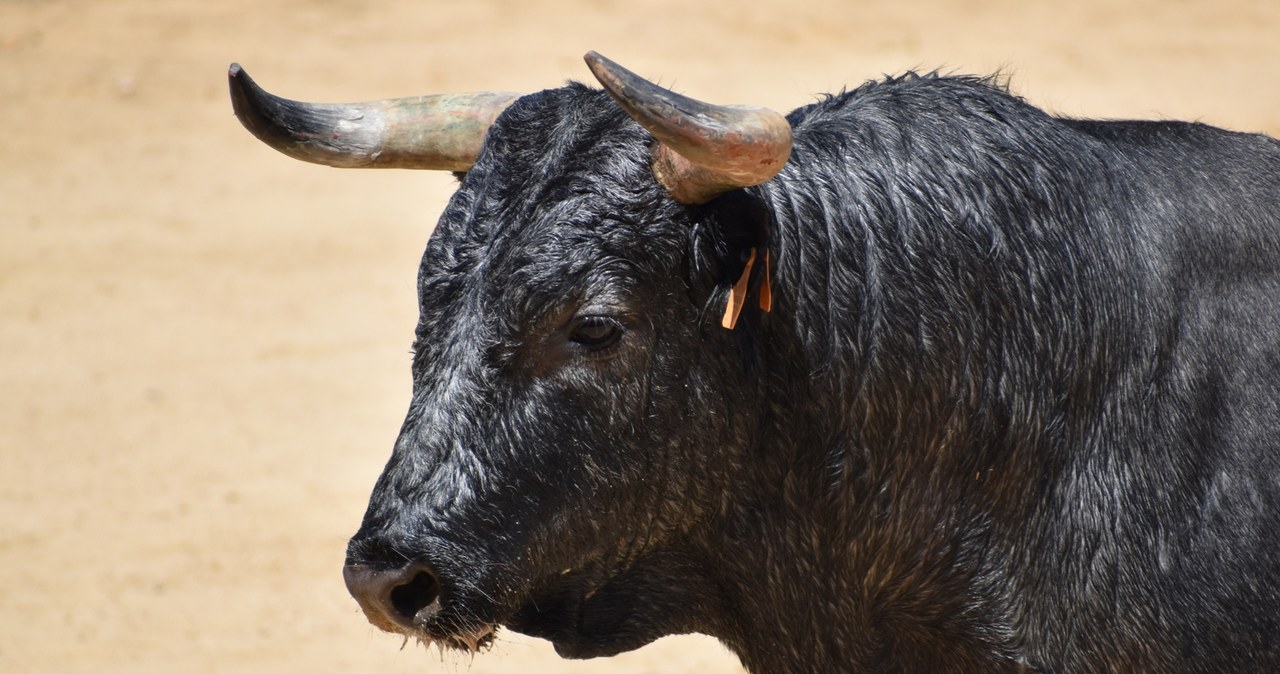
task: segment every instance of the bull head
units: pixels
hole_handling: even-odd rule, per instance
[[[263,91],[238,64],[231,65],[229,76],[233,109],[244,126],[264,143],[295,159],[342,168],[401,168],[467,171],[474,162],[490,124],[520,95],[502,92],[436,95],[349,104],[315,104],[286,100]],[[791,128],[783,116],[763,107],[709,105],[659,87],[592,51],[584,58],[594,74],[619,104],[659,141],[652,155],[655,176],[681,204],[702,204],[727,191],[762,184],[778,173],[787,161],[791,146]]]
[[[759,196],[742,189],[770,181],[788,161],[791,131],[784,117],[765,109],[709,105],[666,91],[593,53],[586,60],[609,94],[575,84],[526,96],[486,93],[321,106],[286,100],[264,92],[236,65],[230,71],[235,114],[255,136],[289,156],[330,166],[427,168],[465,173],[428,244],[419,274],[420,318],[415,346],[413,399],[398,440],[348,552],[344,578],[372,623],[384,629],[473,651],[490,641],[496,624],[551,639],[563,655],[583,657],[626,651],[666,634],[694,631],[724,634],[721,580],[708,577],[704,561],[717,555],[702,540],[720,531],[713,518],[724,507],[762,424],[766,381],[749,349],[759,331],[722,332],[706,321],[709,307],[747,286],[766,291],[750,270],[755,249],[767,245],[770,221]]]

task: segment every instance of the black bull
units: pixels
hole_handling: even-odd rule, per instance
[[[336,106],[303,104],[267,95],[233,65],[232,96],[244,125],[278,149],[313,162],[451,169],[461,178],[421,261],[413,398],[397,443],[347,553],[346,581],[373,624],[420,639],[472,650],[490,643],[497,625],[549,639],[569,658],[616,654],[670,633],[703,632],[724,640],[753,672],[1217,672],[1280,671],[1280,142],[1181,122],[1103,122],[1053,118],[984,79],[912,75],[869,84],[780,116],[762,109],[708,106],[649,84],[595,54],[587,57],[607,92],[575,84],[530,95],[487,94]]]

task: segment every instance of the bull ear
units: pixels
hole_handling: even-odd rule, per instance
[[[654,153],[653,169],[656,177],[676,200],[688,204],[704,203],[725,192],[766,182],[782,169],[790,155],[792,140],[791,126],[780,113],[761,107],[712,105],[689,98],[653,84],[593,51],[585,55],[585,60],[598,80],[630,116],[652,133],[660,142]]]
[[[303,161],[345,168],[410,168],[463,172],[471,169],[489,126],[520,94],[501,92],[437,95],[347,104],[317,104],[300,102],[277,97],[261,89],[237,63],[229,68],[229,87],[236,118],[256,137],[282,153]]]

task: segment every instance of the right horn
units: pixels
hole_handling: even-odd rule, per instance
[[[593,51],[586,54],[585,59],[596,78],[628,114],[657,138],[659,145],[655,150],[653,168],[656,178],[678,202],[689,204],[704,203],[727,191],[762,184],[777,174],[789,158],[792,142],[791,127],[783,116],[767,108],[747,106],[716,106],[686,97],[656,85]]]
[[[343,168],[402,168],[459,171],[469,171],[477,156],[489,126],[520,94],[498,92],[436,95],[347,104],[317,104],[294,101],[275,96],[261,89],[237,63],[229,68],[229,85],[234,112],[246,129],[263,142],[285,154],[304,161]]]

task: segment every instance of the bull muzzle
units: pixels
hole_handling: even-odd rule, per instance
[[[363,564],[349,563],[344,566],[343,575],[347,588],[371,623],[382,630],[473,652],[491,643],[495,629],[491,624],[465,627],[441,619],[444,609],[442,586],[438,572],[427,564],[413,562],[397,568],[386,568]]]
[[[420,564],[410,564],[400,568],[385,569],[359,564],[349,564],[344,567],[344,579],[349,592],[356,600],[371,623],[387,631],[413,631],[440,612],[440,587],[437,575],[432,569]]]

